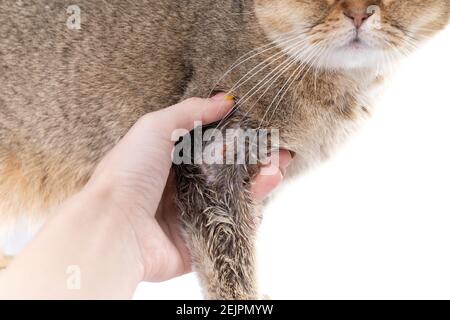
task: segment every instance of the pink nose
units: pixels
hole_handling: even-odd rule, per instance
[[[368,11],[369,10],[363,11],[356,11],[349,9],[344,11],[344,15],[351,19],[353,22],[355,26],[355,27],[359,29],[363,24],[372,14],[366,11]]]

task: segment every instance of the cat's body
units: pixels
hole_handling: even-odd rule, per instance
[[[382,72],[372,66],[356,68],[325,68],[315,65],[316,60],[303,57],[305,64],[289,59],[291,51],[283,45],[268,47],[277,36],[266,30],[271,25],[276,30],[280,23],[268,13],[281,3],[294,5],[292,0],[274,0],[266,13],[270,1],[254,0],[258,10],[254,10],[254,1],[214,0],[181,1],[121,0],[102,2],[84,0],[76,1],[81,10],[81,30],[71,30],[66,25],[68,17],[66,10],[72,3],[66,0],[40,1],[1,1],[0,6],[0,138],[0,226],[14,222],[20,217],[32,218],[49,216],[50,209],[83,187],[98,162],[142,115],[168,106],[182,99],[195,96],[208,96],[212,90],[231,91],[237,98],[244,98],[235,113],[224,123],[224,127],[234,126],[274,128],[280,130],[280,147],[294,151],[297,155],[292,175],[327,157],[332,149],[369,114],[371,96],[382,80]],[[255,231],[252,223],[255,209],[248,192],[249,180],[258,167],[232,166],[182,166],[178,168],[179,198],[189,246],[209,298],[257,298],[257,291],[254,277],[253,240]],[[331,1],[312,1],[307,10],[340,5]],[[285,45],[292,41],[292,31],[281,26],[284,36],[279,38]],[[445,1],[431,1],[447,11],[442,27],[448,20],[449,3]],[[263,66],[272,61],[272,66],[255,75],[258,65]],[[194,186],[203,190],[203,194],[193,194]],[[322,19],[320,13],[309,18]],[[279,61],[268,60],[278,54]],[[240,58],[256,48],[261,49]],[[215,229],[214,238],[207,236]],[[239,188],[226,189],[228,184]],[[239,65],[229,70],[237,60]],[[281,63],[295,61],[290,65]]]

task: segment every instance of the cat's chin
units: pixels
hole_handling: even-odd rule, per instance
[[[389,63],[384,56],[383,51],[371,48],[359,43],[349,43],[348,45],[331,50],[327,53],[323,54],[321,58],[313,60],[314,67],[324,70],[376,70],[381,72],[388,67],[387,63]]]
[[[326,49],[317,49],[318,54],[317,56],[311,55],[311,50],[305,50],[305,52],[299,53],[292,55],[290,51],[281,46],[284,51],[290,56],[301,63],[305,63],[317,69],[334,71],[332,70],[373,70],[379,73],[385,73],[392,69],[392,65],[397,61],[398,56],[395,55],[378,48],[369,45],[362,41],[354,40],[352,41],[348,41],[347,44],[337,47],[330,47]]]
[[[372,49],[356,44],[350,44],[347,46],[339,49],[331,53],[318,63],[322,63],[322,68],[341,69],[380,69],[385,68],[382,53],[376,50]]]

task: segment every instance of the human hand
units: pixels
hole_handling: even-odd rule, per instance
[[[139,248],[144,279],[148,281],[164,281],[191,271],[190,255],[179,232],[179,212],[174,202],[175,188],[174,176],[171,172],[172,161],[171,156],[173,148],[172,133],[179,129],[193,130],[194,121],[200,121],[205,125],[219,120],[231,110],[234,102],[222,93],[210,99],[192,98],[171,107],[147,115],[140,119],[120,142],[100,163],[84,191],[93,193],[107,198],[118,214],[125,216],[123,228],[130,228],[136,239]],[[282,171],[288,166],[291,157],[289,152],[282,150],[280,154],[279,168],[269,171],[273,175],[260,175],[255,178],[252,189],[256,200],[261,202],[283,179]]]

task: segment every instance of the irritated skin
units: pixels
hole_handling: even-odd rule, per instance
[[[238,1],[188,0],[114,0],[106,2],[79,0],[77,4],[81,9],[81,30],[71,30],[66,27],[68,0],[0,1],[0,157],[0,226],[9,224],[24,214],[30,218],[50,216],[50,208],[78,191],[87,181],[97,163],[142,115],[165,107],[190,96],[208,96],[212,90],[230,91],[237,99],[237,109],[220,127],[273,128],[280,130],[280,146],[297,152],[297,162],[290,174],[294,174],[323,159],[370,113],[372,96],[394,61],[440,30],[449,22],[449,0],[394,0],[376,1],[354,0],[343,1],[323,0],[244,0]],[[207,298],[230,299],[250,299],[258,297],[255,275],[254,241],[256,209],[250,198],[250,181],[259,166],[229,165],[221,166],[183,165],[177,167],[178,193],[186,237]],[[358,27],[354,23],[355,14],[365,14],[369,6],[376,6]]]

